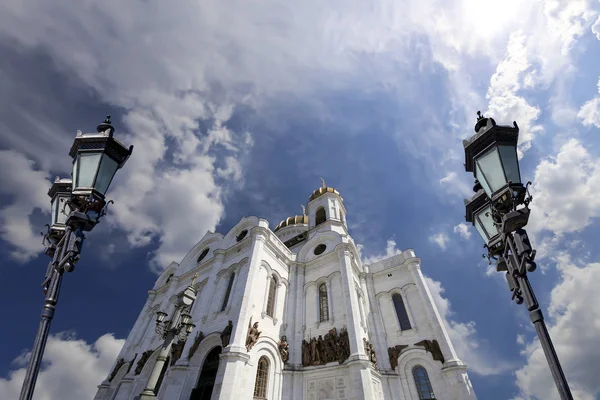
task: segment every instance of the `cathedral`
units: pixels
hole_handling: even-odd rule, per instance
[[[340,193],[324,184],[313,192],[301,215],[288,217],[271,230],[266,219],[246,216],[226,234],[208,232],[189,252],[180,263],[172,262],[157,280],[110,373],[98,387],[94,400],[244,400],[248,399],[279,400],[424,400],[467,400],[476,399],[465,365],[457,355],[421,271],[420,260],[411,249],[389,258],[367,265],[363,264],[357,247],[347,229],[345,207]]]

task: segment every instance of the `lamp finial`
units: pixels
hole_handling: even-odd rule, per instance
[[[325,182],[323,178],[324,177],[320,177],[320,178],[322,182],[322,188],[326,188],[327,187]]]
[[[191,283],[190,286],[193,286],[194,283],[198,276],[198,275],[197,271],[192,277]]]
[[[484,118],[484,117],[481,112],[482,111],[477,111],[477,116],[478,114],[477,121],[478,121]]]
[[[305,216],[306,216],[306,210],[304,205],[301,205],[302,211],[302,215]]]

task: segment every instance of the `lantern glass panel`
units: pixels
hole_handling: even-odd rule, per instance
[[[59,196],[57,199],[57,203],[56,218],[55,223],[60,224],[65,224],[68,217],[68,215],[70,211],[70,207],[64,205],[66,204],[67,198],[66,196]]]
[[[477,157],[476,176],[481,183],[488,196],[492,197],[493,193],[503,187],[507,182],[503,169],[497,147],[494,147],[484,154],[484,155]]]
[[[118,163],[106,154],[103,154],[95,184],[94,183],[94,188],[103,195],[105,194],[116,172],[118,165]]]
[[[57,212],[58,208],[57,203],[59,202],[59,198],[58,196],[51,200],[51,216],[52,220],[51,225],[53,225],[56,223],[57,219]]]
[[[493,220],[491,213],[491,206],[488,205],[480,210],[476,215],[476,227],[482,237],[486,243],[489,242],[490,239],[498,234],[498,229]]]
[[[504,172],[506,176],[506,180],[515,183],[521,183],[518,159],[516,146],[502,145],[497,147],[502,161]]]
[[[89,188],[93,187],[94,180],[98,167],[102,153],[81,153],[79,156],[79,167],[77,172],[78,176],[77,182],[75,188]]]
[[[79,161],[78,157],[74,160],[73,164],[72,173],[72,191],[73,189],[74,191],[77,186],[77,180],[78,174],[77,172],[79,168],[78,167]]]

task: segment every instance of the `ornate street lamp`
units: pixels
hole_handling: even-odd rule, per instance
[[[167,320],[167,313],[159,310],[156,314],[156,324],[155,331],[163,340],[163,344],[152,371],[144,389],[140,394],[139,400],[156,400],[157,385],[160,379],[161,372],[173,345],[173,341],[176,337],[181,341],[185,341],[193,331],[196,325],[192,323],[192,318],[189,313],[197,295],[197,291],[194,287],[194,282],[198,275],[195,273],[190,284],[177,298],[172,318]]]
[[[515,121],[512,126],[500,126],[491,118],[484,118],[479,111],[475,129],[476,134],[468,140],[463,141],[465,152],[465,168],[467,172],[473,172],[477,181],[473,190],[477,193],[469,200],[465,200],[466,220],[474,225],[484,241],[488,252],[487,259],[496,261],[496,270],[504,272],[513,300],[518,304],[525,303],[535,328],[559,393],[562,400],[572,400],[572,395],[544,321],[543,315],[526,273],[535,271],[536,265],[534,261],[536,252],[532,247],[527,234],[523,228],[527,225],[530,213],[529,206],[531,199],[527,189],[531,182],[524,186],[521,181],[517,150],[518,134],[519,130]]]
[[[61,179],[57,176],[48,193],[48,194],[51,199],[51,224],[49,227],[49,236],[56,241],[60,239],[64,233],[66,226],[66,221],[71,210],[69,203],[69,200],[71,196],[71,189],[72,183],[71,179]]]
[[[20,396],[20,400],[32,400],[34,390],[51,323],[57,303],[64,272],[72,272],[79,258],[85,236],[83,232],[92,230],[106,213],[107,202],[104,197],[117,170],[123,166],[133,150],[133,146],[127,148],[113,137],[114,130],[108,117],[97,128],[97,133],[85,134],[78,132],[69,154],[73,159],[72,179],[64,179],[56,178],[48,193],[51,199],[51,223],[45,236],[46,254],[52,258],[47,270],[45,279],[42,285],[46,297],[38,330]]]

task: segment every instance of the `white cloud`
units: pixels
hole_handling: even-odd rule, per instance
[[[467,224],[465,223],[460,223],[454,227],[453,230],[454,233],[459,235],[461,238],[465,239],[465,240],[470,238],[471,234],[471,233]]]
[[[525,336],[520,334],[518,334],[516,340],[517,344],[522,345],[526,344],[525,343]]]
[[[398,249],[395,240],[389,239],[387,242],[385,253],[371,256],[372,257],[363,258],[363,264],[368,265],[394,256],[402,253],[402,250]],[[362,251],[364,247],[362,245],[358,245],[359,251],[363,252]]]
[[[0,152],[0,193],[10,199],[7,205],[0,209],[0,238],[10,244],[12,258],[24,263],[43,251],[42,238],[39,232],[35,232],[30,220],[31,215],[36,208],[46,212],[50,211],[50,199],[47,194],[50,184],[47,172],[36,169],[34,162],[28,159],[23,154],[13,151],[5,150]]]
[[[551,291],[548,328],[561,364],[569,382],[574,398],[584,400],[595,400],[600,392],[600,383],[597,378],[597,367],[600,356],[600,339],[597,333],[600,325],[600,308],[593,306],[600,302],[600,293],[597,289],[600,284],[600,263],[592,263],[582,266],[574,265],[571,255],[564,252],[557,257],[558,269],[561,274],[561,282]],[[527,364],[516,372],[517,384],[521,391],[521,398],[543,400],[558,399],[554,383],[537,337],[524,348],[523,353],[527,358]]]
[[[443,297],[444,289],[439,282],[425,276],[425,280],[429,288],[440,315],[444,321],[449,335],[457,354],[468,366],[469,370],[480,375],[493,375],[503,373],[513,368],[513,365],[506,361],[501,359],[486,345],[482,343],[477,336],[476,324],[472,321],[466,322],[458,322],[452,319],[453,312],[449,300]]]
[[[600,128],[600,97],[595,97],[582,105],[577,115],[581,119],[584,126],[588,126],[593,125]],[[600,79],[598,82],[598,90],[600,93]]]
[[[591,29],[594,34],[595,34],[597,39],[600,40],[600,15],[594,24]]]
[[[520,129],[519,142],[520,155],[531,147],[531,142],[536,134],[544,129],[535,123],[541,113],[537,106],[530,105],[524,97],[517,94],[524,84],[526,79],[531,79],[530,69],[531,65],[529,52],[527,48],[527,36],[520,30],[511,35],[507,48],[505,59],[498,64],[496,71],[491,78],[487,94],[489,101],[489,114],[500,124],[509,124],[513,121],[518,121]]]
[[[461,178],[459,178],[456,172],[449,172],[447,175],[440,179],[440,184],[445,187],[448,192],[457,194],[469,199],[473,194],[472,188],[466,183],[466,174],[461,174]]]
[[[429,237],[429,240],[438,245],[442,250],[446,250],[446,245],[449,240],[449,239],[446,233],[441,232],[433,235]]]
[[[597,97],[584,103],[577,114],[578,117],[582,120],[582,124],[586,126],[594,125],[600,129],[600,98]]]
[[[118,355],[125,341],[121,339],[115,339],[113,335],[109,333],[98,338],[92,345],[65,333],[49,336],[41,370],[39,374],[34,395],[34,400],[77,400],[93,398],[97,390],[97,385],[106,378]],[[13,363],[20,368],[11,371],[8,378],[0,378],[0,392],[5,399],[17,399],[25,376],[26,368],[30,353],[18,357]]]
[[[600,184],[600,159],[592,157],[579,141],[572,139],[561,147],[557,155],[541,161],[536,169],[533,181],[534,185],[531,190],[533,198],[530,221],[528,225],[528,232],[536,237],[535,243],[538,247],[539,255],[547,255],[555,245],[563,234],[578,231],[588,226],[593,219],[600,216],[600,199],[597,195],[597,189]],[[544,232],[552,233],[552,237],[539,240]]]

